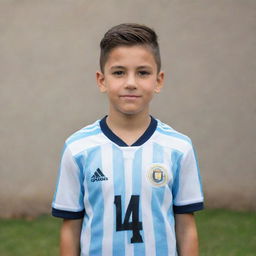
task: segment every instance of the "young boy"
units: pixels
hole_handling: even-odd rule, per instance
[[[192,212],[203,209],[203,197],[198,167],[191,141],[188,137],[176,131],[167,125],[149,115],[149,104],[155,93],[159,93],[163,85],[164,74],[161,70],[161,64],[157,36],[154,31],[147,27],[137,24],[121,24],[110,29],[101,41],[100,70],[95,74],[100,91],[107,94],[109,105],[108,115],[75,133],[66,140],[61,162],[57,187],[52,206],[52,215],[64,219],[61,229],[60,247],[62,255],[125,256],[168,256],[180,255],[191,256],[198,255],[198,243],[196,227]]]

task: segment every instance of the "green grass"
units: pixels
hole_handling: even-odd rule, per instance
[[[58,245],[58,238],[59,234],[60,220],[49,216],[42,216],[33,220],[24,220],[20,219],[8,220],[0,220],[0,255],[3,256],[51,256],[59,254]]]
[[[225,210],[206,210],[197,213],[196,216],[198,228],[200,244],[200,251],[202,256],[256,256],[256,213],[248,213],[236,212]]]
[[[200,256],[252,256],[256,255],[256,213],[244,213],[225,210],[206,210],[196,214],[200,243]],[[59,254],[58,245],[59,229],[61,220],[48,216],[43,216],[33,220],[0,220],[0,256],[55,256]]]

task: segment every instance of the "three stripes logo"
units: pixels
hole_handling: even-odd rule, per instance
[[[100,181],[108,180],[108,179],[102,172],[98,167],[97,170],[96,170],[91,178],[91,182]]]

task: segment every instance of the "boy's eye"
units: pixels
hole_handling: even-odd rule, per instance
[[[124,73],[124,71],[118,70],[111,73],[115,76],[122,76]]]
[[[143,70],[138,72],[140,76],[146,76],[150,75],[150,72],[149,71],[145,71]]]

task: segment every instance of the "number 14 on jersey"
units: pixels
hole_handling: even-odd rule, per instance
[[[142,230],[142,223],[139,219],[139,204],[140,196],[138,195],[132,195],[129,202],[125,215],[124,220],[124,222],[122,222],[123,217],[122,212],[122,202],[121,197],[122,196],[119,195],[115,196],[115,198],[114,203],[116,207],[116,231],[120,231],[131,230],[132,232],[131,243],[143,243],[143,240],[140,233],[140,230]]]

